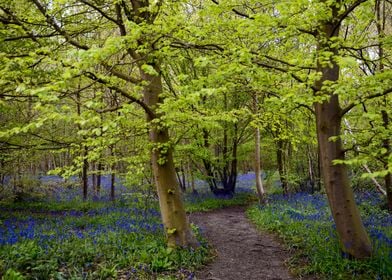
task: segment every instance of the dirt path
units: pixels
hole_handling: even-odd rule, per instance
[[[266,279],[270,280],[287,279],[296,279],[289,273],[283,261],[288,258],[288,254],[279,243],[274,240],[272,236],[264,233],[261,235],[247,219],[244,212],[244,208],[238,207],[233,207],[205,213],[198,213],[190,214],[190,221],[199,226],[210,243],[216,250],[217,256],[212,263],[196,274],[198,280],[256,280]]]

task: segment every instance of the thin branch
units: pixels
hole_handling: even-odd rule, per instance
[[[253,20],[255,19],[254,17],[249,15],[234,8],[232,8],[231,11],[240,16],[245,18]],[[221,4],[216,0],[210,0],[217,5]]]
[[[189,49],[209,50],[217,50],[223,52],[224,50],[225,49],[219,46],[220,45],[212,44],[203,44],[201,45],[188,43],[186,42],[175,41],[170,44],[170,46],[174,48]]]
[[[309,70],[316,70],[316,67],[305,66],[301,66],[290,63],[277,58],[272,57],[267,55],[265,55],[266,58],[274,61],[277,62],[281,63],[294,68],[297,68]],[[255,53],[254,53],[254,54],[258,55]]]
[[[110,21],[111,21],[117,25],[121,24],[115,19],[111,17],[104,12],[98,7],[94,5],[88,1],[84,0],[79,0],[83,3],[88,6],[92,8],[105,18],[109,20]]]
[[[358,7],[361,4],[367,1],[368,0],[359,0],[355,2],[352,5],[346,9],[343,14],[340,15],[337,22],[335,24],[333,29],[330,35],[335,34],[335,33],[337,29],[341,24],[344,19],[348,17],[350,13],[354,11],[354,9]]]
[[[36,34],[30,33],[27,35],[18,36],[14,37],[5,38],[4,41],[6,41],[4,42],[9,41],[7,42],[20,40],[27,39],[32,39],[33,41],[37,41],[34,39],[41,38],[48,38],[58,36],[60,35],[54,32],[50,34]]]
[[[344,108],[342,108],[340,115],[342,117],[347,113],[353,108],[358,105],[363,103],[364,101],[379,97],[384,96],[388,94],[392,93],[392,88],[388,88],[390,89],[387,89],[382,92],[371,94],[361,98],[361,101],[357,102],[353,102],[349,104]]]
[[[40,45],[40,42],[35,38],[33,33],[25,27],[25,26],[11,11],[5,8],[1,7],[0,7],[2,11],[13,19],[14,21],[3,22],[6,24],[13,24],[18,25],[29,35],[32,40]]]
[[[55,143],[55,144],[67,146],[71,144],[72,143],[61,142],[53,139],[49,139],[45,137],[35,133],[29,132],[29,134],[40,139],[44,140],[48,142]]]
[[[263,63],[259,61],[255,60],[253,60],[254,63],[260,66],[268,69],[272,69],[277,71],[280,72],[289,74],[292,77],[297,81],[301,83],[305,84],[305,81],[295,74],[291,72],[287,69],[286,69],[279,67]],[[319,91],[313,86],[310,86],[311,89],[315,92]]]
[[[46,7],[43,6],[39,0],[32,0],[32,1],[41,13],[46,19],[46,22],[50,25],[60,34],[67,40],[67,42],[76,47],[80,49],[87,50],[89,49],[89,47],[80,43],[76,41],[59,25],[54,17],[48,14]]]
[[[305,104],[298,104],[297,106],[293,108],[293,110],[298,109],[302,107],[308,110],[314,115],[316,114],[315,110],[310,106]]]
[[[134,78],[121,72],[117,71],[113,68],[114,66],[107,65],[106,63],[102,63],[103,67],[112,74],[117,77],[125,81],[132,83],[137,84],[141,82],[141,80]]]

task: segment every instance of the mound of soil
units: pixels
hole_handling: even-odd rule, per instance
[[[284,262],[289,257],[287,252],[270,234],[258,232],[245,216],[244,208],[240,207],[232,207],[204,213],[192,213],[189,217],[191,222],[199,226],[212,247],[216,250],[216,258],[202,270],[196,273],[196,279],[203,280],[258,280],[265,279],[272,280],[285,279],[283,280],[296,279],[290,273]]]

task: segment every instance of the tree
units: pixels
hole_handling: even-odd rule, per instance
[[[77,1],[55,1],[48,3],[38,0],[33,0],[31,4],[24,1],[25,7],[38,14],[29,13],[29,21],[21,20],[22,38],[40,43],[43,38],[49,38],[49,46],[54,52],[43,51],[43,56],[47,63],[57,64],[62,71],[61,77],[48,75],[50,82],[38,83],[33,85],[44,99],[58,91],[66,92],[66,96],[74,96],[75,86],[79,85],[82,90],[76,92],[83,94],[90,85],[99,85],[108,91],[115,92],[127,103],[135,104],[145,112],[149,134],[153,169],[161,210],[162,218],[169,246],[186,246],[195,244],[187,220],[175,174],[169,128],[164,121],[164,112],[159,111],[164,99],[164,93],[162,77],[165,54],[172,22],[169,18],[180,7],[175,3],[166,3],[162,1],[151,2],[143,0],[106,2],[85,0]],[[100,101],[98,96],[89,103],[90,110],[86,110],[92,119],[86,119],[83,123],[92,123],[100,117],[91,111],[115,111],[123,107],[111,108],[109,103],[99,108],[93,108]],[[89,146],[99,144],[100,126],[89,130],[97,136],[85,139]],[[19,8],[7,2],[5,10],[10,11],[15,20],[23,17]],[[95,155],[86,152],[86,148],[82,158],[85,167],[88,158]],[[163,4],[169,14],[161,13]],[[44,69],[46,65],[38,60],[38,65]],[[26,90],[32,91],[32,86],[26,84]],[[21,82],[15,81],[16,86]],[[82,169],[87,173],[87,168]]]
[[[335,221],[343,250],[352,256],[358,258],[365,258],[370,256],[372,252],[371,244],[361,220],[359,212],[355,203],[354,195],[349,183],[347,168],[344,163],[334,163],[335,160],[344,160],[344,152],[342,146],[341,139],[336,139],[331,142],[331,138],[341,135],[342,110],[339,103],[339,96],[335,94],[331,88],[330,83],[338,82],[340,69],[336,59],[338,55],[338,50],[333,44],[334,39],[338,37],[342,18],[341,11],[337,2],[330,6],[323,2],[331,12],[331,16],[321,21],[317,29],[317,37],[316,35],[318,53],[317,66],[317,72],[321,73],[321,77],[316,81],[314,86],[316,95],[325,96],[324,101],[315,103],[316,118],[318,139],[324,183],[332,213]],[[348,10],[344,10],[345,15]]]
[[[253,33],[254,44],[247,47],[242,44],[241,53],[244,58],[241,62],[249,65],[253,63],[263,68],[268,69],[299,84],[294,88],[298,90],[297,99],[301,105],[308,107],[313,104],[315,113],[321,166],[323,174],[324,184],[337,228],[343,251],[356,258],[365,258],[371,255],[371,246],[354,200],[353,192],[350,186],[343,146],[341,140],[341,118],[360,102],[344,102],[346,106],[342,108],[340,99],[353,95],[356,87],[355,83],[350,83],[351,88],[344,84],[350,80],[348,75],[340,75],[346,62],[343,57],[345,46],[350,44],[347,38],[354,39],[348,36],[340,37],[339,32],[343,24],[353,27],[348,20],[358,7],[366,5],[366,1],[340,1],[332,3],[328,1],[318,1],[314,2],[300,1],[261,5],[255,2],[242,5],[229,1],[221,2],[213,1],[220,9],[221,13],[229,13],[237,15],[236,21],[242,28],[242,34],[235,33],[234,37],[244,37],[244,32]],[[357,99],[364,100],[387,95],[391,90],[388,84],[380,84],[378,78],[372,80],[383,89],[371,94],[365,94],[374,87],[366,88],[366,82],[361,82],[361,90],[365,92]],[[229,48],[225,51],[234,58],[236,53]],[[257,38],[258,30],[262,30],[265,35]],[[290,95],[282,93],[282,98]]]

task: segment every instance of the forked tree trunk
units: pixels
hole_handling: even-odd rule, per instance
[[[167,243],[169,247],[182,246],[196,246],[195,239],[190,229],[181,196],[181,193],[177,179],[174,165],[171,145],[168,128],[162,125],[152,122],[153,120],[157,120],[160,115],[156,116],[147,115],[147,119],[151,127],[150,128],[149,138],[153,145],[152,154],[152,167],[159,200],[160,209],[163,223],[167,239]],[[144,88],[143,92],[144,98],[144,102],[155,111],[161,102],[162,86],[161,75],[151,75],[146,73],[140,69],[142,79],[147,83]],[[159,67],[155,65],[150,65],[153,66],[157,73],[160,73]]]
[[[336,226],[342,249],[346,253],[357,259],[362,259],[371,256],[372,252],[371,244],[360,217],[359,211],[356,205],[352,188],[350,186],[346,164],[334,164],[333,160],[344,160],[345,157],[340,138],[331,140],[331,137],[339,136],[341,132],[341,109],[339,103],[338,95],[334,94],[329,88],[321,88],[327,83],[338,81],[340,69],[336,62],[335,58],[338,53],[337,49],[331,47],[332,43],[331,38],[338,36],[340,23],[335,20],[338,16],[338,8],[332,5],[333,16],[331,20],[322,22],[319,29],[320,34],[318,38],[318,52],[322,57],[322,52],[328,52],[335,55],[330,57],[328,62],[317,60],[317,72],[321,73],[321,78],[315,84],[316,94],[321,95],[327,95],[328,99],[321,103],[315,103],[316,117],[316,125],[324,183],[330,207]]]

